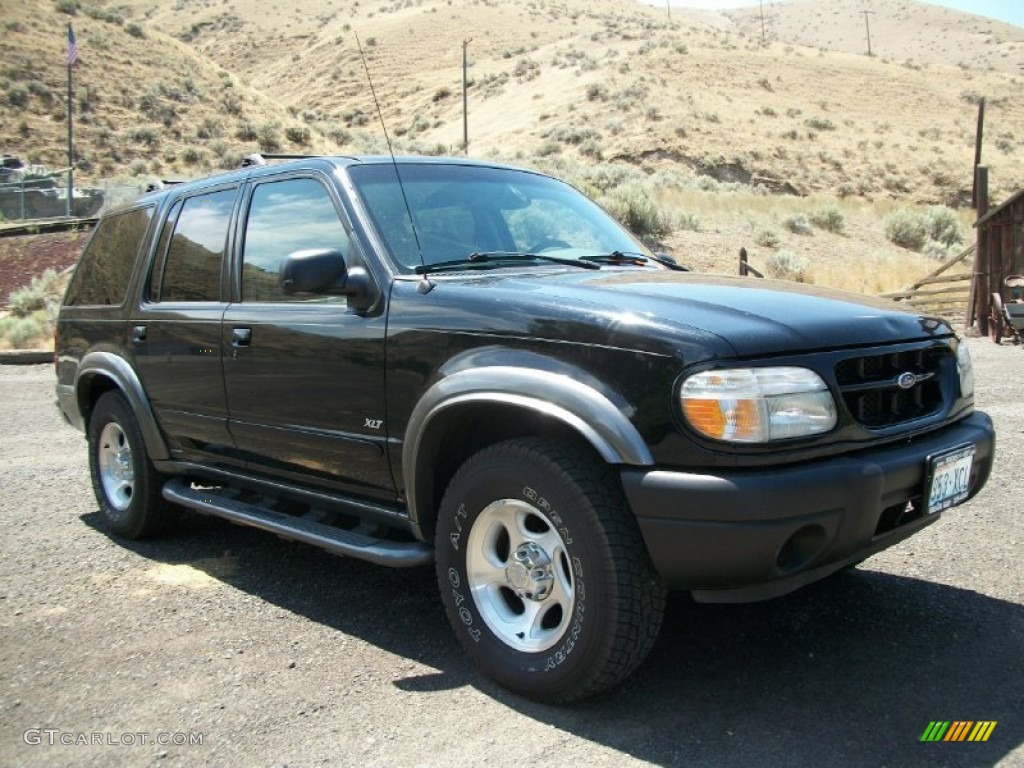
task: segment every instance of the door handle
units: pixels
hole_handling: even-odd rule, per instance
[[[134,343],[140,343],[145,341],[147,336],[147,327],[143,325],[133,327],[131,335],[131,338]]]
[[[252,331],[251,328],[233,328],[231,344],[233,348],[245,347],[249,346],[251,342]]]

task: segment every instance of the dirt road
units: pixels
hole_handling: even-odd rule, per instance
[[[172,538],[142,543],[115,541],[102,530],[88,481],[84,439],[61,422],[55,409],[51,367],[0,367],[0,765],[21,766],[569,766],[696,765],[957,766],[1024,765],[1024,515],[1024,349],[974,339],[979,405],[997,421],[1000,442],[996,472],[984,494],[920,534],[849,573],[775,601],[745,606],[702,606],[674,597],[652,657],[623,688],[569,709],[537,705],[508,694],[474,673],[448,629],[429,568],[394,572],[212,520],[196,517]],[[932,720],[997,720],[988,743],[919,743]]]

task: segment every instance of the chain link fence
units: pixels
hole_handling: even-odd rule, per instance
[[[0,182],[0,221],[22,221],[65,217],[68,213],[68,201],[66,177],[61,178],[57,172],[47,176],[16,179]],[[130,201],[146,191],[147,183],[105,182],[98,186],[86,187],[75,187],[70,207],[71,217],[86,218],[100,215],[107,209]]]

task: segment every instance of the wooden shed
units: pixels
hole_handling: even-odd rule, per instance
[[[977,231],[977,246],[973,285],[973,317],[983,335],[988,333],[993,293],[999,293],[1005,301],[1010,296],[1003,280],[1009,275],[1024,274],[1024,188],[998,206],[982,214],[974,225]]]

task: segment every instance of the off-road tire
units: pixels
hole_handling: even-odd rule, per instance
[[[440,506],[436,534],[437,576],[447,615],[462,645],[484,673],[512,691],[542,702],[563,703],[588,696],[618,684],[644,660],[659,634],[666,592],[653,567],[635,520],[610,469],[578,445],[535,438],[506,441],[484,449],[467,460],[451,480]]]
[[[111,531],[128,539],[139,539],[165,532],[178,520],[178,511],[160,496],[164,477],[155,470],[147,454],[141,431],[128,403],[119,391],[109,391],[98,398],[89,420],[87,434],[91,480],[101,515]]]

